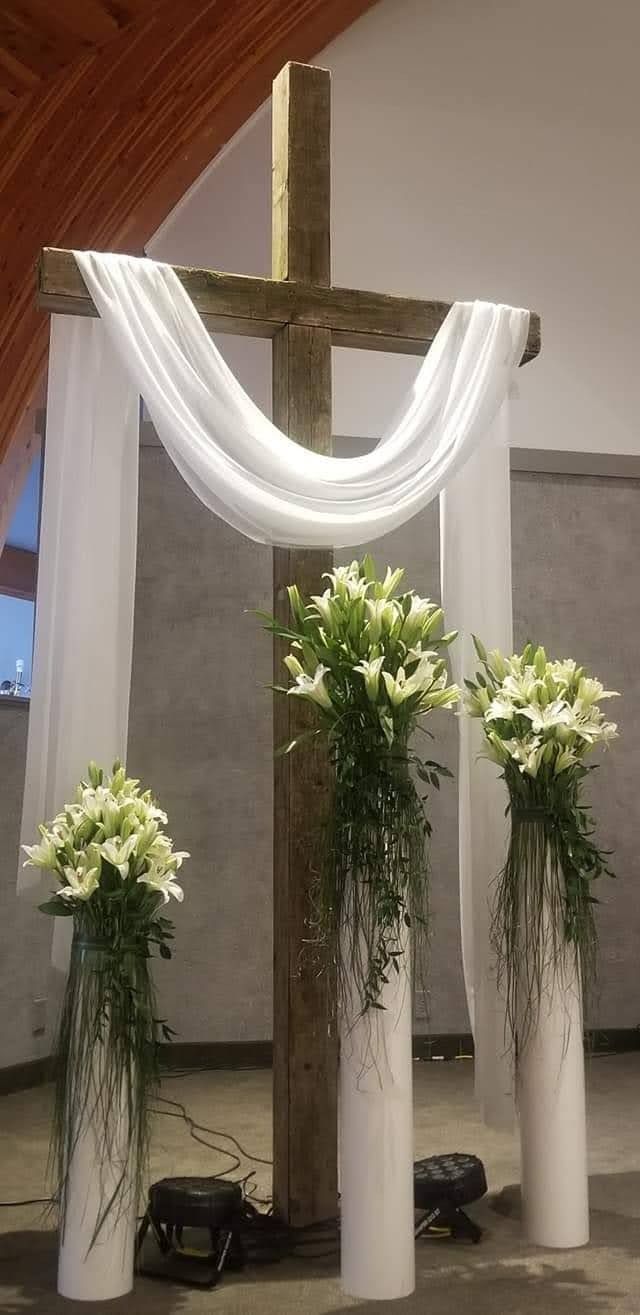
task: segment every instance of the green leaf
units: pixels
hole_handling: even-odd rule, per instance
[[[37,907],[39,911],[52,916],[69,917],[74,915],[74,909],[72,905],[60,897],[55,896]]]
[[[166,960],[170,960],[172,957],[172,953],[170,947],[165,943],[161,943],[159,947],[159,952],[161,957]]]

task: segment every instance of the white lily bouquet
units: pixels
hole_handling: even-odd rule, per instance
[[[434,709],[452,707],[460,697],[457,686],[449,684],[445,654],[457,633],[443,634],[443,609],[412,591],[396,596],[404,571],[388,569],[382,581],[370,556],[327,574],[328,586],[322,595],[303,600],[296,586],[289,587],[290,626],[262,613],[268,629],[291,645],[284,662],[294,682],[289,688],[275,687],[285,696],[303,700],[314,706],[316,723],[283,749],[285,753],[318,736],[326,739],[335,771],[335,783],[311,920],[315,919],[317,943],[333,954],[340,938],[342,958],[338,958],[339,979],[347,956],[351,988],[356,990],[362,1011],[377,1006],[390,969],[397,971],[408,927],[426,927],[428,896],[425,840],[431,829],[413,776],[438,789],[440,777],[451,773],[431,759],[423,759],[410,745],[410,738]]]
[[[481,666],[473,681],[466,680],[465,709],[469,715],[482,719],[486,756],[500,767],[508,789],[511,832],[507,861],[498,881],[493,923],[493,939],[512,1040],[522,1046],[532,1022],[545,970],[561,962],[568,943],[575,948],[585,992],[594,981],[597,945],[592,883],[602,875],[612,876],[604,854],[594,841],[591,812],[583,797],[583,785],[594,766],[586,760],[596,747],[609,744],[617,735],[617,725],[607,721],[598,703],[615,695],[571,659],[548,661],[544,648],[528,644],[522,654],[505,657],[496,650],[487,652],[479,640],[473,639]]]
[[[174,850],[172,841],[162,829],[168,817],[117,762],[110,777],[92,763],[73,800],[49,824],[40,826],[40,843],[25,847],[28,865],[51,871],[58,883],[51,897],[39,908],[49,915],[74,918],[72,953],[58,1036],[53,1148],[58,1178],[57,1195],[63,1227],[65,1215],[69,1164],[89,1116],[100,1157],[105,1164],[113,1156],[113,1109],[127,1108],[126,1153],[116,1189],[95,1222],[94,1241],[109,1212],[129,1207],[123,1198],[132,1185],[137,1194],[148,1143],[147,1094],[157,1078],[158,1043],[172,1034],[164,1021],[157,1018],[149,962],[155,946],[162,958],[169,959],[173,925],[161,912],[171,896],[181,902],[184,894],[175,877],[187,853]]]

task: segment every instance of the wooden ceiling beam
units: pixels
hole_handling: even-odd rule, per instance
[[[310,60],[376,0],[179,0],[122,0],[122,8],[136,15],[116,36],[33,89],[0,124],[0,549],[17,485],[2,464],[11,444],[25,443],[29,428],[20,423],[46,365],[49,325],[36,304],[35,274],[39,253],[44,245],[143,252],[145,243],[211,160],[270,93],[272,79],[286,60]]]
[[[125,26],[125,22],[119,22],[109,10],[108,6],[97,0],[55,0],[55,5],[49,0],[29,0],[29,7],[38,21],[50,29],[62,29],[91,44],[99,45],[113,37]]]
[[[0,76],[0,112],[9,112],[15,108],[17,104],[17,98],[14,92],[1,82]]]
[[[35,600],[36,595],[38,556],[37,552],[14,547],[10,545],[6,545],[0,557],[0,595],[6,595],[14,598],[31,601]]]
[[[12,89],[21,89],[23,93],[39,84],[41,77],[0,45],[0,65],[3,81],[11,84]]]
[[[4,0],[0,9],[0,45],[22,64],[36,73],[41,78],[50,76],[82,53],[83,43],[79,38],[52,25],[51,21],[40,22],[28,5],[17,0]]]

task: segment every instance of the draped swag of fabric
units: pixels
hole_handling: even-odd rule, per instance
[[[133,616],[137,515],[137,407],[142,394],[162,443],[188,485],[207,507],[254,541],[283,546],[344,547],[378,538],[409,519],[449,486],[443,548],[447,616],[463,631],[471,615],[491,616],[491,598],[500,591],[500,613],[510,612],[510,582],[503,568],[495,581],[490,572],[495,559],[509,562],[508,527],[502,494],[496,509],[503,523],[492,526],[490,545],[475,534],[491,522],[492,482],[486,473],[499,463],[503,488],[508,449],[495,456],[496,423],[526,345],[529,312],[483,302],[455,303],[438,334],[393,425],[369,454],[344,460],[309,452],[285,436],[255,405],[229,370],[170,266],[120,255],[77,252],[75,256],[101,318],[97,321],[53,319],[49,377],[47,443],[33,685],[21,840],[32,841],[39,819],[55,814],[91,757],[106,764],[126,750]],[[475,475],[488,499],[483,527],[464,516],[474,497],[462,468],[475,456]],[[469,857],[463,865],[463,921],[467,943],[474,919]],[[446,565],[450,548],[474,564],[472,586]],[[477,967],[466,979],[472,1017],[478,978]],[[66,965],[65,946],[54,941],[54,961]],[[473,795],[473,774],[469,771],[462,784]],[[469,808],[463,808],[460,826],[469,827]],[[19,887],[29,886],[31,878],[21,871]],[[475,956],[485,956],[484,936]]]

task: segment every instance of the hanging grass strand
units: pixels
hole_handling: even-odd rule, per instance
[[[479,640],[475,641],[481,668],[474,681],[466,680],[465,711],[483,720],[486,756],[500,766],[508,790],[511,831],[507,862],[498,879],[492,919],[492,943],[496,955],[498,979],[505,1001],[508,1039],[517,1051],[523,1048],[535,1026],[547,979],[564,971],[568,947],[575,956],[582,983],[583,999],[587,1002],[595,984],[597,955],[594,882],[603,875],[612,876],[605,853],[596,845],[590,809],[583,799],[583,785],[594,767],[584,760],[597,745],[608,745],[617,735],[616,725],[606,721],[598,705],[600,700],[617,696],[570,659],[549,662],[544,649],[528,645],[522,654],[506,658],[496,650],[488,653]]]
[[[268,630],[291,644],[285,663],[294,684],[277,692],[306,700],[315,706],[318,725],[299,741],[282,749],[304,748],[305,741],[319,733],[326,737],[335,774],[331,809],[324,833],[309,917],[310,940],[320,963],[332,963],[343,1003],[348,992],[350,1013],[381,1007],[382,988],[400,968],[409,928],[418,960],[423,959],[428,937],[428,866],[424,847],[431,830],[416,780],[435,790],[449,771],[433,760],[422,758],[409,747],[412,733],[435,707],[451,707],[459,698],[457,686],[449,685],[445,653],[457,634],[442,634],[443,612],[437,605],[411,592],[395,596],[403,571],[387,569],[384,579],[378,579],[371,557],[327,573],[328,586],[322,595],[303,600],[294,585],[289,590],[291,625],[284,626],[271,616],[261,614]]]

